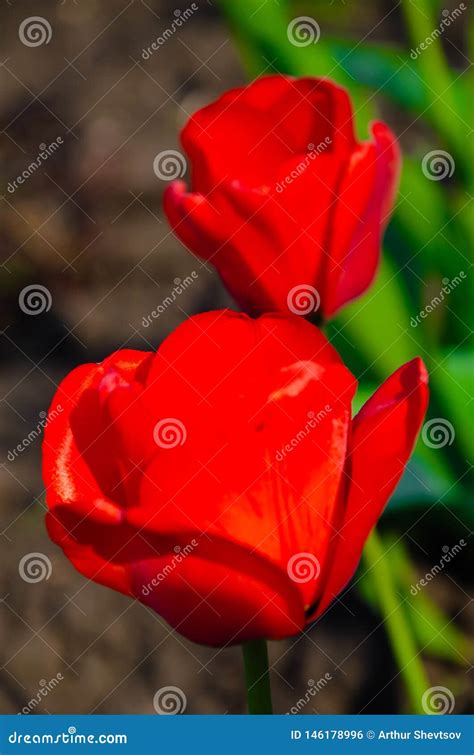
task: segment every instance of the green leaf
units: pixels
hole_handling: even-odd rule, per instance
[[[349,76],[354,78],[358,83],[380,92],[396,104],[401,106],[413,113],[423,113],[429,106],[429,89],[418,72],[417,67],[402,48],[390,48],[372,44],[355,45],[351,42],[329,39],[326,43],[334,59]],[[466,88],[461,80],[453,80],[452,85],[456,98],[462,105],[462,110],[468,118],[469,100]],[[437,120],[432,117],[431,122],[436,126]]]
[[[407,602],[409,609],[409,619],[421,648],[431,655],[465,666],[470,666],[469,658],[472,654],[469,641],[444,612],[430,597],[429,588],[418,585],[420,577],[414,570],[408,551],[402,541],[388,540],[387,545],[389,557],[393,572],[397,574],[397,579],[400,591],[403,596],[407,595]]]
[[[410,251],[408,258],[412,267],[418,267],[425,277],[438,272],[439,277],[456,275],[460,269],[461,260],[454,247],[450,225],[450,213],[446,193],[440,182],[430,180],[423,174],[422,167],[423,154],[419,154],[419,160],[411,159],[404,155],[401,178],[395,214],[392,223],[399,228],[402,240]],[[451,248],[451,254],[446,254],[447,248]]]
[[[350,365],[353,348],[348,348],[348,343],[360,352],[369,366],[364,374],[375,375],[383,379],[400,366],[420,354],[420,347],[412,338],[409,329],[410,312],[407,308],[407,295],[401,284],[398,270],[387,256],[383,255],[375,282],[364,298],[358,300],[344,308],[336,317],[335,323],[330,324],[329,331],[340,349],[347,357]]]
[[[436,381],[437,388],[443,396],[446,411],[441,420],[448,420],[452,426],[449,430],[449,439],[445,445],[438,448],[450,448],[459,450],[464,457],[464,461],[474,465],[474,448],[472,428],[474,419],[472,397],[472,352],[469,352],[471,364],[467,366],[465,353],[459,352],[458,358],[454,349],[452,352],[433,360],[432,374]],[[465,463],[461,463],[458,472],[462,473],[466,468]]]
[[[443,502],[450,505],[457,505],[459,491],[455,483],[456,479],[444,463],[443,456],[435,454],[432,449],[428,449],[420,439],[417,449],[410,460],[404,474],[391,498],[387,511],[389,513],[403,509],[429,506],[443,498]]]
[[[392,536],[383,536],[382,541],[386,558],[396,582],[396,588],[400,601],[404,603],[407,618],[419,649],[434,657],[464,666],[469,666],[472,653],[469,640],[432,599],[427,588],[418,589],[420,576],[415,572],[408,552],[402,541]],[[370,570],[361,575],[357,585],[364,598],[374,610],[380,613],[380,609]]]
[[[424,44],[426,48],[421,50],[416,60],[422,81],[426,82],[428,100],[428,114],[431,120],[437,123],[438,130],[444,137],[457,156],[463,155],[465,148],[465,141],[470,129],[461,114],[461,104],[452,85],[457,76],[450,69],[447,63],[439,37],[433,35],[434,30],[439,28],[439,23],[436,5],[430,0],[417,0],[417,2],[401,2],[401,8],[411,40],[413,48],[417,49]],[[425,39],[430,39],[430,44],[426,44]],[[435,81],[435,85],[428,84]]]
[[[378,532],[374,529],[366,542],[363,554],[363,563],[366,570],[365,578],[369,580],[370,588],[374,597],[376,608],[383,618],[385,627],[397,665],[400,670],[400,676],[404,681],[412,712],[417,713],[422,713],[422,699],[424,691],[430,686],[422,660],[417,650],[417,639],[412,630],[404,601],[398,598],[396,576],[391,569],[387,552]]]

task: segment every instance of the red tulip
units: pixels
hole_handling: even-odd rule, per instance
[[[164,208],[170,222],[182,242],[201,258],[214,264],[231,294],[245,311],[254,314],[276,311],[307,314],[318,309],[325,319],[331,316],[346,303],[362,294],[373,281],[380,254],[381,238],[393,204],[398,178],[400,157],[396,139],[385,123],[372,123],[372,141],[358,142],[354,135],[352,110],[348,92],[328,80],[275,75],[261,78],[244,88],[231,90],[215,102],[193,114],[182,133],[182,143],[191,160],[191,194],[183,181],[174,181],[165,193]]]
[[[296,634],[323,611],[353,575],[367,537],[399,479],[413,447],[427,404],[427,375],[419,358],[396,370],[351,421],[351,402],[357,383],[321,332],[302,318],[277,313],[253,320],[244,315],[220,310],[192,317],[173,332],[155,354],[129,350],[118,351],[99,364],[87,364],[74,370],[60,385],[51,407],[61,404],[64,410],[46,425],[44,445],[44,478],[47,489],[48,533],[85,577],[132,596],[157,611],[175,629],[191,640],[217,646],[258,638],[281,638]]]

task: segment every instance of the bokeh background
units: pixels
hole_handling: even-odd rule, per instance
[[[359,137],[365,137],[369,120],[382,116],[399,136],[404,154],[404,169],[396,212],[386,237],[384,260],[375,289],[343,313],[330,328],[333,339],[362,384],[358,403],[399,364],[421,353],[430,367],[432,393],[429,421],[413,460],[379,527],[386,570],[397,598],[392,612],[383,612],[373,571],[365,561],[349,588],[308,633],[291,641],[269,644],[275,712],[328,713],[393,713],[414,710],[406,689],[410,672],[421,662],[429,688],[442,686],[442,704],[459,713],[470,710],[474,615],[468,549],[473,516],[467,471],[472,450],[472,371],[470,254],[472,250],[472,156],[470,148],[469,40],[474,40],[472,13],[464,9],[420,55],[409,54],[461,4],[403,0],[297,2],[254,0],[196,1],[197,11],[147,60],[141,54],[191,4],[161,0],[33,0],[2,0],[0,78],[1,159],[0,284],[0,405],[2,440],[0,456],[0,712],[101,713],[154,713],[153,698],[158,688],[173,685],[185,692],[188,713],[239,713],[245,710],[241,649],[210,650],[185,641],[142,605],[83,579],[48,539],[44,527],[44,493],[41,477],[41,422],[60,379],[78,363],[100,360],[122,346],[153,350],[167,334],[192,313],[233,305],[213,270],[192,257],[171,235],[160,206],[165,183],[152,170],[156,154],[179,147],[178,132],[189,114],[230,87],[272,70],[332,77],[349,88],[356,104]],[[288,22],[303,15],[317,22],[319,41],[297,47],[287,37]],[[19,33],[23,20],[40,15],[50,26],[51,38],[38,46],[25,44]],[[18,302],[26,286],[44,286],[52,299],[49,310],[31,315]],[[22,558],[37,552],[52,566],[43,580],[27,581],[21,575]],[[393,636],[399,621],[408,628],[414,644],[413,661],[402,663]],[[193,271],[193,283],[149,326],[143,320]],[[12,184],[47,145],[59,140],[59,146],[23,184]],[[455,553],[415,596],[411,588],[455,548]],[[432,304],[444,285],[451,289],[443,301]]]

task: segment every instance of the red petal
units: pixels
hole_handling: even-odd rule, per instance
[[[355,383],[320,331],[297,317],[269,316],[256,321],[232,313],[211,313],[188,320],[165,341],[154,362],[144,400],[156,417],[169,418],[169,425],[181,427],[181,442],[158,453],[144,474],[140,507],[128,510],[128,523],[162,533],[205,532],[256,552],[285,571],[290,557],[310,551],[323,563],[331,531],[333,506],[345,458],[348,409]],[[306,583],[300,587],[305,606],[312,602],[318,585]],[[278,453],[295,438],[300,440],[283,455]],[[321,418],[309,429],[313,413]]]
[[[95,380],[98,368],[96,364],[86,364],[75,369],[62,381],[53,399],[49,410],[48,421],[44,434],[43,447],[43,477],[47,492],[47,500],[49,507],[60,501],[73,501],[80,497],[86,500],[99,497],[101,493],[96,481],[79,453],[70,428],[70,416],[80,397]]]
[[[353,575],[359,561],[365,542],[398,482],[412,451],[426,411],[428,401],[427,372],[421,359],[417,358],[403,366],[390,376],[366,403],[355,418],[353,424],[346,473],[350,479],[348,484],[346,509],[342,526],[334,544],[332,566],[323,596],[317,610],[317,615],[321,614],[329,604],[341,591]]]
[[[287,312],[290,293],[295,287],[316,287],[320,297],[324,300],[321,271],[330,230],[331,209],[337,199],[337,186],[344,163],[343,156],[334,157],[328,150],[311,158],[301,154],[280,164],[272,189],[266,192],[250,188],[240,181],[222,182],[212,197],[212,203],[199,194],[186,194],[183,182],[175,182],[164,194],[164,208],[171,225],[180,239],[197,255],[214,264],[229,291],[244,310],[253,314],[275,311]]]
[[[349,406],[355,382],[323,335],[301,318],[273,315],[255,321],[236,313],[216,312],[189,319],[166,340],[156,356],[120,351],[100,365],[90,365],[68,378],[57,393],[68,408],[60,426],[48,425],[48,439],[60,447],[59,459],[45,457],[45,481],[50,484],[48,530],[79,570],[90,578],[135,596],[155,608],[186,636],[216,645],[261,636],[280,637],[295,633],[302,628],[304,611],[320,596],[320,576],[327,558],[337,493],[345,459]],[[197,535],[201,546],[152,599],[143,592],[155,569],[170,563],[174,542],[182,547]],[[169,420],[179,422],[186,433],[182,444],[164,445],[156,427]],[[295,579],[288,569],[292,559],[309,556],[319,565],[313,579]],[[219,627],[208,628],[212,618],[204,598],[214,587],[213,609],[224,616]],[[142,483],[139,497],[131,496],[127,481],[137,464]]]
[[[288,76],[274,75],[259,78],[246,87],[230,90],[215,102],[200,110],[192,116],[182,133],[183,145],[191,160],[193,172],[192,185],[194,190],[203,193],[211,192],[220,182],[238,178],[253,186],[271,184],[279,164],[296,154],[308,152],[310,142],[316,145],[329,136],[337,150],[350,150],[354,143],[351,107],[347,92],[328,80],[309,78],[294,79]]]
[[[63,524],[60,509],[55,509],[46,514],[46,524],[50,538],[63,549],[64,553],[78,571],[89,579],[131,596],[132,594],[128,565],[118,561],[109,560],[106,556],[100,555],[96,552],[91,544],[80,542],[76,539],[74,528],[69,529]]]
[[[43,476],[46,488],[46,498],[49,511],[46,522],[51,539],[59,545],[77,569],[87,577],[130,595],[130,580],[127,566],[117,558],[109,558],[112,552],[115,557],[122,543],[131,537],[129,532],[115,526],[123,521],[123,510],[117,503],[104,497],[102,485],[112,469],[115,475],[110,485],[117,486],[117,465],[119,457],[116,447],[110,444],[110,429],[105,429],[98,401],[90,401],[91,396],[98,396],[98,386],[105,374],[120,374],[124,380],[142,379],[146,373],[147,354],[130,350],[123,350],[110,356],[101,364],[86,364],[72,371],[61,383],[52,401],[43,440]],[[98,527],[102,534],[99,540],[107,543],[109,551],[101,553],[94,549],[91,531]],[[78,433],[73,431],[71,422]]]
[[[293,153],[305,153],[313,148],[309,144],[316,146],[324,142],[328,136],[330,140],[329,151],[350,152],[355,144],[352,108],[349,96],[346,90],[328,79],[301,77],[303,78],[287,79],[288,84],[283,96],[272,106],[270,112],[275,124],[274,128],[282,140],[292,145]]]
[[[388,221],[394,200],[399,177],[400,155],[396,138],[384,123],[375,123],[372,127],[374,142],[363,144],[353,151],[348,169],[339,189],[339,198],[332,221],[333,234],[326,274],[326,294],[323,311],[328,318],[346,303],[363,293],[373,280],[379,260],[383,231]]]
[[[278,639],[299,633],[305,627],[304,611],[296,586],[288,580],[286,575],[256,555],[225,542],[221,543],[206,537],[190,538],[187,544],[164,557],[135,563],[132,570],[132,588],[137,598],[163,616],[171,626],[192,641],[214,646],[230,645],[257,638]]]
[[[187,193],[185,184],[181,181],[175,181],[165,190],[163,201],[164,210],[171,226],[180,240],[192,251],[204,260],[211,259],[216,253],[225,239],[225,234],[229,231],[225,221],[203,195],[192,193]]]
[[[81,501],[86,505],[104,498],[120,499],[118,488],[122,474],[118,467],[117,438],[112,428],[104,423],[102,399],[98,389],[105,374],[120,374],[124,381],[142,379],[145,374],[148,354],[130,350],[122,350],[110,356],[101,364],[88,364],[73,370],[61,383],[52,401],[48,423],[45,429],[43,447],[43,476],[47,491],[47,503],[50,508],[57,504]]]
[[[219,100],[194,114],[186,125],[181,135],[182,144],[191,161],[192,171],[191,183],[194,190],[203,194],[211,192],[224,180],[229,181],[238,177],[253,185],[266,184],[275,166],[292,155],[291,148],[283,142],[279,140],[273,129],[273,123],[270,115],[248,107],[243,97],[235,99],[231,106],[226,107],[224,103]]]

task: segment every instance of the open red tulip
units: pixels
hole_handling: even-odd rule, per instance
[[[101,363],[77,367],[61,384],[51,406],[63,406],[46,426],[43,450],[49,534],[84,576],[131,596],[154,609],[177,631],[194,641],[218,647],[257,638],[281,638],[298,633],[327,607],[354,574],[364,544],[400,477],[415,442],[427,405],[427,374],[419,358],[398,369],[351,420],[351,404],[357,382],[321,332],[302,318],[277,313],[256,319],[224,310],[191,317],[166,339],[155,354],[122,349]]]
[[[173,182],[164,195],[164,209],[177,236],[199,257],[214,264],[229,291],[244,310],[253,315],[273,311],[307,314],[318,310],[326,320],[349,301],[361,295],[371,283],[377,270],[382,236],[392,208],[398,180],[400,158],[396,138],[382,121],[371,124],[372,140],[359,143],[354,136],[352,108],[347,91],[328,80],[274,75],[258,79],[246,87],[232,90],[191,116],[180,137],[191,163],[191,194],[182,180]]]

